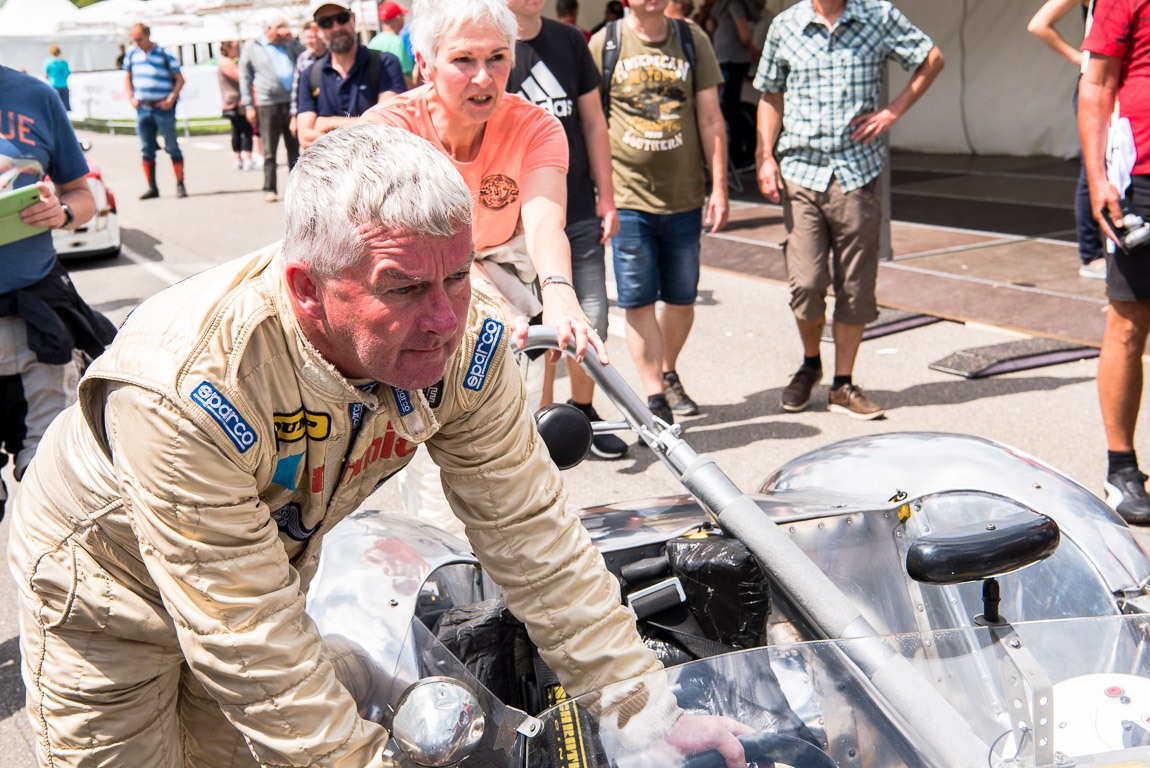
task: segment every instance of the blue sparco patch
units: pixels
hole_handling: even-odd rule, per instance
[[[300,505],[290,501],[287,505],[271,513],[272,517],[281,531],[296,541],[305,541],[311,537],[318,528],[318,524],[310,529],[304,527],[302,520],[302,511]]]
[[[484,322],[469,365],[465,374],[464,388],[474,391],[479,391],[483,387],[492,359],[497,348],[503,332],[504,326],[501,322],[488,318]]]
[[[191,395],[192,400],[202,407],[222,428],[242,455],[257,442],[256,432],[243,418],[235,407],[209,382],[204,381],[194,389]]]
[[[414,407],[407,391],[392,387],[393,394],[400,417],[405,417],[414,411]]]

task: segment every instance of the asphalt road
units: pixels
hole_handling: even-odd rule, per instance
[[[967,380],[928,369],[928,364],[963,348],[997,343],[1015,337],[997,329],[942,322],[863,343],[854,380],[889,411],[885,420],[864,423],[826,411],[824,384],[807,412],[787,415],[778,407],[779,395],[802,358],[783,285],[704,268],[694,330],[678,366],[687,391],[702,405],[703,414],[683,420],[688,441],[699,451],[710,453],[742,489],[753,491],[772,470],[796,455],[844,438],[893,431],[944,431],[968,433],[997,440],[1035,456],[1099,493],[1105,469],[1105,446],[1095,386],[1096,359],[978,380]],[[283,204],[263,201],[261,173],[232,171],[230,150],[223,135],[184,140],[189,198],[176,200],[170,168],[162,158],[159,164],[160,200],[137,201],[144,187],[135,138],[84,133],[93,145],[91,153],[118,197],[125,247],[119,259],[70,264],[75,282],[86,299],[118,324],[137,303],[173,282],[279,239],[283,228]],[[580,506],[680,493],[680,488],[653,455],[636,450],[617,462],[588,461],[566,474],[572,504]],[[0,753],[7,768],[33,768],[31,732],[24,715],[12,583],[6,569],[0,572]],[[638,383],[622,335],[622,315],[613,307],[608,351],[628,382]],[[378,507],[398,507],[396,491],[386,487],[371,500]],[[1141,454],[1150,458],[1150,438],[1144,430],[1137,444]],[[597,408],[610,419],[611,405],[598,401]],[[7,522],[0,525],[0,547],[7,541]],[[824,344],[824,361],[833,360],[833,346]],[[560,380],[558,394],[566,398],[565,380]],[[280,167],[281,192],[287,175]]]

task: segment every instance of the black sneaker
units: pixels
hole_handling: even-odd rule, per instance
[[[676,372],[671,371],[663,373],[663,394],[673,412],[682,415],[696,415],[700,412],[697,403],[687,395]]]
[[[1129,524],[1144,525],[1150,523],[1150,501],[1145,486],[1147,476],[1136,467],[1127,467],[1110,474],[1105,480],[1106,502]]]
[[[628,445],[620,438],[611,434],[594,434],[592,440],[591,453],[600,459],[613,460],[622,458],[628,450]],[[570,399],[566,402],[579,409],[593,422],[603,420],[591,405],[582,405]]]
[[[647,405],[653,416],[657,417],[669,425],[674,424],[674,418],[672,410],[668,403],[667,398],[663,395],[652,395],[647,398]]]
[[[158,189],[154,186],[147,189],[143,194],[139,196],[139,200],[145,200],[157,198],[160,196]]]

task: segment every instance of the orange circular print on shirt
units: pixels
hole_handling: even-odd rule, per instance
[[[501,174],[493,174],[483,178],[479,191],[479,201],[485,207],[492,210],[500,210],[518,199],[519,189],[514,179]]]

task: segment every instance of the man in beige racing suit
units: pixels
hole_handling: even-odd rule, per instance
[[[471,194],[448,160],[423,140],[396,129],[357,127],[330,133],[313,144],[288,181],[285,241],[174,285],[138,307],[80,384],[79,401],[51,424],[16,501],[8,557],[19,588],[23,676],[41,766],[383,766],[387,731],[357,716],[354,702],[323,656],[316,628],[303,607],[323,535],[403,465],[422,442],[442,470],[445,490],[485,570],[504,587],[507,604],[527,625],[544,658],[573,695],[659,668],[637,634],[634,618],[576,516],[566,510],[562,481],[535,430],[508,346],[525,331],[510,328],[491,299],[470,290]],[[732,765],[741,764],[740,726],[721,718],[681,716],[672,696],[656,679],[600,701],[601,721],[625,742],[661,733],[680,753],[718,747]]]

